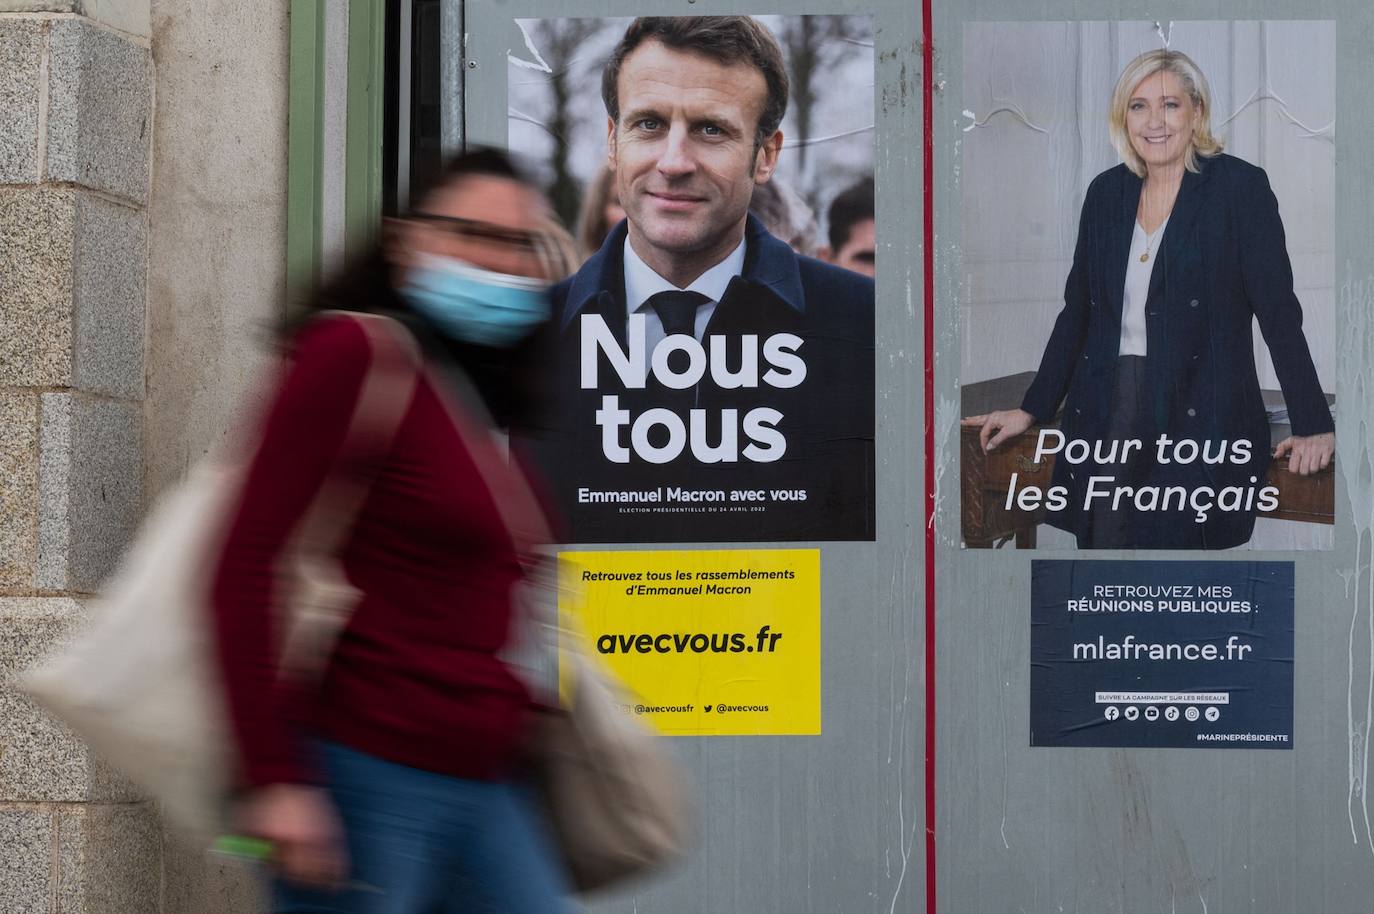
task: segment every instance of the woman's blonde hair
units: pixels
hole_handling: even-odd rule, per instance
[[[1199,172],[1197,156],[1212,157],[1222,152],[1223,144],[1212,135],[1210,127],[1211,103],[1210,89],[1204,74],[1191,58],[1179,51],[1160,49],[1145,52],[1134,59],[1124,68],[1113,92],[1109,113],[1109,132],[1111,140],[1128,168],[1139,177],[1145,178],[1148,166],[1132,146],[1126,124],[1127,110],[1134,90],[1142,80],[1161,71],[1169,71],[1180,81],[1198,112],[1190,146],[1185,155],[1185,166],[1189,171]]]
[[[546,278],[551,282],[558,282],[576,272],[581,266],[583,259],[573,235],[551,214],[540,221],[535,234],[536,253]]]
[[[590,181],[584,192],[576,227],[576,240],[585,258],[597,252],[614,226],[606,221],[605,210],[608,203],[619,203],[614,170],[603,166],[596,176]]]

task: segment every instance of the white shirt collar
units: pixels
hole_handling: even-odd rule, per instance
[[[659,275],[637,255],[626,236],[623,255],[626,296],[626,314],[631,314],[643,308],[650,297],[660,292],[676,290],[676,286]],[[742,238],[738,246],[721,261],[704,272],[685,289],[707,296],[713,303],[718,303],[723,297],[730,281],[733,277],[742,273],[745,259],[745,242]]]

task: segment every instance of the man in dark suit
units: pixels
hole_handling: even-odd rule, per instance
[[[640,18],[630,26],[603,73],[603,96],[608,112],[608,157],[627,218],[577,274],[554,289],[559,328],[560,422],[543,449],[556,500],[570,523],[570,542],[694,542],[869,539],[874,537],[873,435],[874,429],[873,281],[796,254],[747,214],[753,189],[771,178],[783,140],[779,126],[787,103],[787,78],[780,49],[770,33],[749,16]]]

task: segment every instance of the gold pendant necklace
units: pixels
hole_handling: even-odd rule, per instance
[[[1145,251],[1140,255],[1139,260],[1143,263],[1148,262],[1150,255],[1150,250],[1154,239],[1159,233],[1163,226],[1152,235],[1147,233],[1147,243]]]

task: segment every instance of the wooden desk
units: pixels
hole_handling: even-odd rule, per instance
[[[1053,471],[1054,457],[1032,463],[1038,426],[1031,429],[987,455],[982,451],[977,427],[961,427],[960,487],[961,491],[961,537],[968,548],[992,548],[1013,540],[1017,549],[1036,547],[1036,528],[1044,519],[1044,509],[1028,512],[1004,507],[1012,473],[1019,473],[1022,481],[1048,487]],[[1278,509],[1259,515],[1311,523],[1334,524],[1334,464],[1321,472],[1306,477],[1288,472],[1285,461],[1271,464],[1264,484],[1278,488]],[[1017,407],[1034,377],[1033,371],[964,386],[961,397],[962,416],[970,416]],[[1291,434],[1287,422],[1271,424],[1271,448]],[[1276,391],[1263,391],[1266,406],[1282,405],[1282,395]]]

